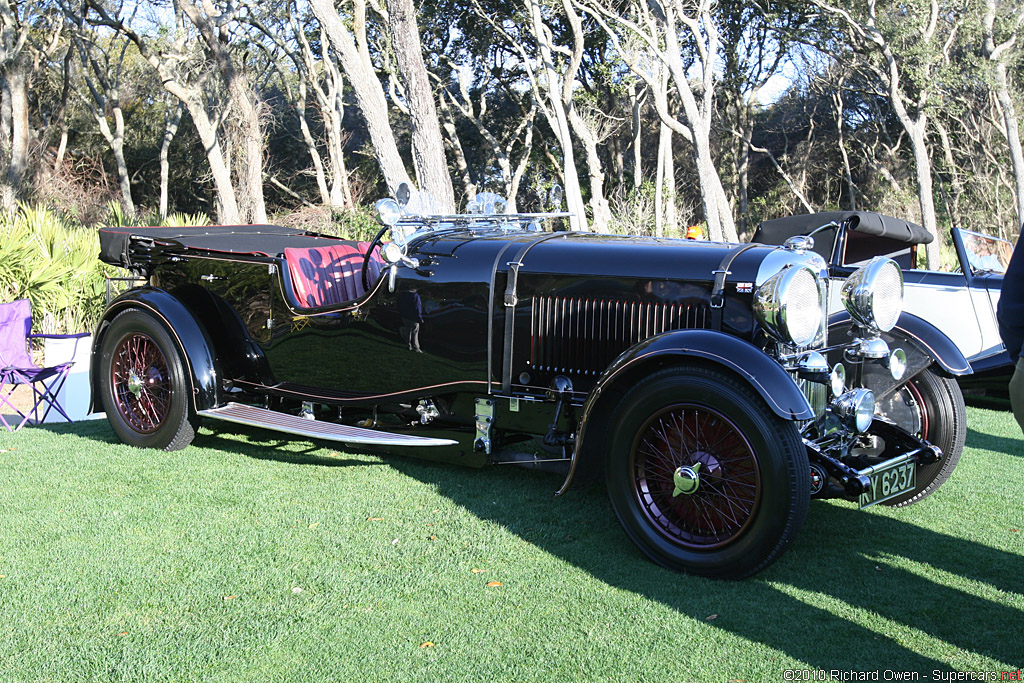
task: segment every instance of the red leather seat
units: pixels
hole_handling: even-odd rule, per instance
[[[340,242],[325,246],[310,248],[285,248],[284,253],[288,265],[295,297],[301,307],[314,308],[345,303],[360,298],[365,292],[361,275],[361,269],[369,242],[350,243]],[[376,251],[367,269],[367,280],[373,284],[379,277],[382,261]]]

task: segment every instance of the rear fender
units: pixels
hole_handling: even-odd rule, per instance
[[[745,340],[713,330],[674,330],[655,336],[625,351],[605,371],[588,397],[583,409],[569,473],[558,494],[565,493],[579,471],[582,478],[589,479],[600,470],[602,445],[606,442],[606,430],[618,400],[629,386],[645,375],[668,365],[693,362],[725,368],[743,380],[763,398],[767,406],[779,417],[790,420],[809,420],[815,415],[808,401],[791,375],[775,360]]]
[[[205,328],[181,301],[166,291],[154,288],[144,288],[129,291],[114,300],[103,314],[95,333],[91,357],[92,368],[98,373],[104,338],[112,320],[123,311],[131,309],[143,310],[150,314],[163,325],[175,341],[178,351],[186,363],[194,408],[198,411],[215,407],[220,404],[220,392],[216,362],[212,352],[213,346]],[[93,375],[90,413],[102,409],[102,401],[100,397],[100,383]]]

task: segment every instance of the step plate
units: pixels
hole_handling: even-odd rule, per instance
[[[343,442],[353,444],[397,446],[445,446],[458,444],[455,440],[406,435],[307,419],[284,413],[232,402],[221,407],[197,412],[202,416],[250,426],[254,426],[311,438]]]

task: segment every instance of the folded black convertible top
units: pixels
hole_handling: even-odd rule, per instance
[[[299,229],[273,225],[234,225],[227,226],[113,227],[99,229],[100,245],[100,259],[109,264],[124,267],[131,266],[130,250],[133,239],[147,241],[164,248],[234,254],[241,254],[261,256],[277,256],[287,247],[313,247],[337,240],[330,237],[312,234]]]
[[[867,211],[838,211],[788,216],[762,222],[758,227],[751,241],[766,244],[783,244],[790,236],[805,235],[832,221],[839,222],[847,221],[850,230],[876,236],[882,236],[910,244],[927,244],[933,240],[933,236],[922,227],[906,220]]]

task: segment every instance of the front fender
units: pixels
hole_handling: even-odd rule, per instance
[[[668,364],[683,361],[697,361],[726,368],[748,383],[764,400],[768,407],[782,419],[806,420],[814,418],[813,409],[793,378],[778,362],[750,343],[734,336],[711,330],[673,330],[653,337],[632,347],[620,355],[604,372],[587,398],[579,425],[569,473],[558,494],[566,492],[578,469],[593,471],[596,459],[594,454],[603,440],[600,436],[609,420],[615,399],[614,388],[629,384],[641,375]],[[592,418],[598,414],[602,417],[593,421],[600,426],[588,445],[587,436]]]
[[[972,374],[972,367],[958,347],[939,329],[925,320],[913,314],[903,312],[892,330],[880,335],[893,348],[910,344],[920,353],[929,357],[951,376],[960,376]],[[848,312],[844,310],[833,314],[829,319],[829,343],[836,343],[835,335],[847,328],[853,328],[853,322]]]
[[[111,322],[119,313],[132,308],[144,310],[152,315],[163,324],[174,340],[189,372],[194,407],[197,411],[215,407],[220,403],[218,376],[212,343],[204,327],[184,304],[170,293],[160,289],[148,287],[127,292],[111,302],[101,319],[95,331],[91,357],[92,367],[98,371],[104,337]],[[91,413],[102,409],[99,382],[94,371],[91,394]]]

